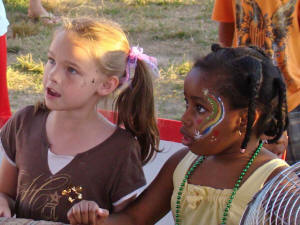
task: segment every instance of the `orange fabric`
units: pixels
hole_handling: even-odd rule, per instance
[[[216,0],[212,18],[217,21],[222,22],[229,22],[234,17],[235,29],[233,44],[234,46],[249,45],[256,45],[263,48],[270,55],[281,70],[285,78],[287,86],[287,92],[288,108],[290,112],[300,104],[300,32],[299,28],[300,8],[300,0],[228,0]]]
[[[234,16],[233,10],[232,0],[219,0],[221,1],[216,0],[215,3],[213,10],[212,19],[221,22],[234,22],[235,17]]]
[[[298,4],[298,18],[299,30],[300,28],[300,4]]]

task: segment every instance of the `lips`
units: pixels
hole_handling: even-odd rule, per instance
[[[183,145],[189,146],[194,143],[194,138],[189,135],[187,131],[186,131],[184,127],[183,126],[180,130],[180,131],[183,135],[182,142]]]
[[[46,90],[48,96],[55,97],[61,97],[61,95],[56,91],[52,88],[49,88],[49,86]]]

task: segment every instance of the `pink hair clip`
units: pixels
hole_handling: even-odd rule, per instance
[[[138,59],[143,61],[149,66],[152,71],[154,76],[157,78],[159,77],[159,71],[157,65],[157,59],[154,57],[143,54],[143,48],[137,47],[139,46],[135,46],[131,48],[129,53],[128,58],[126,69],[126,76],[124,80],[124,82],[130,81],[129,80],[131,76],[131,71],[134,75],[134,73],[137,63],[137,61]]]

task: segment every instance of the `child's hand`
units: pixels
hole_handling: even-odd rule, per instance
[[[108,210],[103,209],[99,208],[99,207],[96,202],[92,201],[90,201],[82,200],[82,201],[76,204],[68,211],[67,216],[70,222],[70,224],[74,225],[81,224],[94,225],[98,225],[103,224],[104,220],[108,217],[109,213]]]

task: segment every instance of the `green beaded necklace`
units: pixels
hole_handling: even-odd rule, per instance
[[[235,185],[227,203],[221,221],[221,225],[226,225],[227,218],[231,204],[236,194],[236,193],[240,186],[242,180],[248,170],[256,157],[259,153],[263,145],[263,141],[260,141],[259,145],[249,161],[245,167],[242,171]],[[180,216],[180,212],[181,206],[180,206],[182,198],[183,191],[185,184],[192,174],[197,167],[198,166],[204,161],[205,157],[206,156],[200,156],[188,171],[184,177],[179,187],[179,190],[177,194],[176,208],[175,215],[175,219],[176,225],[180,225],[181,220]]]

